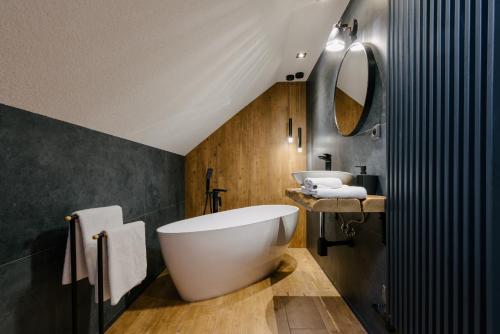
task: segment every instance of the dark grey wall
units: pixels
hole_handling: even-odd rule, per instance
[[[353,19],[358,19],[359,29],[355,40],[345,35],[346,46],[356,41],[370,44],[374,53],[378,68],[373,103],[366,121],[358,134],[351,137],[341,137],[335,126],[333,107],[334,85],[341,60],[345,52],[323,52],[307,82],[308,152],[308,169],[324,169],[324,164],[316,157],[322,153],[331,153],[333,157],[333,169],[347,171],[357,174],[356,165],[367,165],[368,173],[380,176],[379,192],[385,194],[387,177],[386,158],[386,94],[387,78],[388,0],[374,0],[370,1],[352,0],[343,15],[344,22],[352,24]],[[379,217],[375,214],[370,215],[366,224],[357,226],[356,244],[354,248],[342,247],[330,248],[328,257],[317,257],[316,252],[316,241],[318,237],[318,214],[308,212],[308,247],[320,265],[369,331],[375,333],[385,333],[384,325],[372,307],[372,303],[381,303],[381,286],[386,283],[386,249],[382,242],[384,233]],[[334,240],[344,238],[332,214],[327,216],[327,238]],[[382,138],[375,141],[371,139],[368,131],[376,124],[382,124]]]
[[[69,333],[71,326],[70,305],[70,286],[61,287],[61,274],[68,226],[62,218],[75,210],[116,204],[122,206],[125,222],[143,220],[146,224],[148,264],[148,281],[154,278],[164,267],[155,231],[157,227],[182,218],[184,214],[184,158],[178,155],[0,104],[0,329],[0,333]],[[97,332],[97,320],[96,305],[91,301],[92,295],[86,279],[79,283],[79,297],[81,333]],[[107,325],[144,286],[146,282],[113,308],[106,302],[105,315]]]

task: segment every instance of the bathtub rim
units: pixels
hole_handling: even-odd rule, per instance
[[[157,228],[156,231],[158,234],[169,235],[181,234],[194,233],[217,231],[241,227],[259,223],[295,214],[298,214],[300,208],[294,205],[284,204],[264,204],[262,205],[256,205],[233,209],[216,213],[212,213],[207,215],[203,215],[184,219],[163,225]],[[197,218],[209,216],[215,216],[234,211],[251,208],[264,207],[272,207],[274,206],[287,207],[293,210],[287,214],[270,216],[265,219],[253,219],[245,223],[232,226],[221,226],[212,228],[208,228],[196,230],[186,231],[162,231],[161,229],[169,227],[171,224],[184,223],[189,223],[189,221],[195,221]]]

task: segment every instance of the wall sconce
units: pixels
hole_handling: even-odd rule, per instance
[[[292,118],[289,118],[288,127],[288,143],[293,143],[293,133],[292,122]]]
[[[302,151],[302,130],[300,126],[298,129],[298,143],[297,150],[300,154]]]
[[[355,36],[357,33],[358,27],[358,23],[357,19],[354,19],[353,24],[353,26],[351,27],[346,23],[345,23],[341,20],[340,20],[335,24],[335,28],[336,28],[341,32],[349,31],[349,35],[351,36]]]

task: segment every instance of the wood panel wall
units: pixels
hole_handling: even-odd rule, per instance
[[[208,167],[214,168],[212,187],[229,189],[227,193],[222,194],[223,210],[263,204],[293,204],[285,195],[285,188],[297,186],[291,175],[292,171],[306,170],[306,85],[303,81],[293,83],[277,83],[257,98],[207,138],[186,156],[185,167],[185,197],[186,217],[194,217],[202,214],[205,200],[205,175]],[[298,226],[290,247],[306,247],[305,211],[301,209]],[[294,144],[288,144],[288,120],[290,116],[293,120]],[[297,128],[302,127],[302,153],[297,152]]]

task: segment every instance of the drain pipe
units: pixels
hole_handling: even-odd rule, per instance
[[[354,240],[351,238],[344,240],[330,241],[325,238],[325,234],[326,212],[319,212],[319,238],[317,242],[317,254],[320,256],[328,256],[328,247],[339,246],[347,246],[354,247]]]

